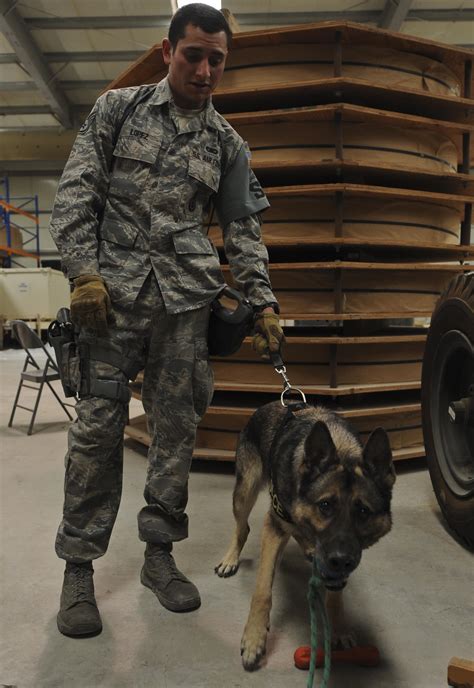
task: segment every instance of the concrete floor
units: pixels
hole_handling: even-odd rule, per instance
[[[136,514],[141,505],[146,464],[144,448],[127,439],[126,444],[123,500],[107,556],[96,562],[95,591],[105,626],[101,636],[75,641],[58,634],[55,621],[64,564],[55,557],[53,545],[62,504],[63,458],[65,452],[67,423],[48,389],[41,404],[35,435],[26,436],[27,413],[20,411],[13,428],[6,427],[23,359],[21,351],[0,351],[1,399],[1,465],[1,633],[0,686],[23,688],[175,688],[306,687],[307,673],[293,668],[293,650],[309,641],[309,622],[305,596],[309,569],[295,544],[289,544],[275,579],[272,623],[265,665],[257,673],[247,674],[240,665],[239,644],[255,579],[259,545],[259,530],[268,500],[262,494],[251,520],[252,531],[239,572],[233,579],[221,580],[212,571],[224,551],[232,529],[231,498],[233,483],[232,467],[202,462],[194,468],[190,481],[190,539],[175,547],[176,561],[200,588],[203,605],[198,611],[182,616],[166,611],[139,582],[143,545],[137,538]],[[334,667],[330,682],[331,688],[441,688],[446,685],[446,667],[451,656],[474,657],[473,557],[447,533],[441,521],[427,471],[421,464],[400,466],[394,497],[394,530],[365,554],[346,589],[346,604],[360,641],[377,644],[383,660],[377,669]]]

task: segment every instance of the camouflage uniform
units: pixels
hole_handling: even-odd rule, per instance
[[[100,97],[79,133],[59,185],[50,228],[61,255],[65,274],[71,279],[82,274],[99,274],[105,280],[113,308],[107,335],[99,344],[121,353],[145,371],[142,395],[152,440],[144,495],[147,504],[138,515],[140,539],[161,544],[187,537],[187,483],[197,425],[212,398],[213,382],[206,343],[209,305],[224,285],[217,252],[207,236],[203,223],[212,200],[223,231],[225,252],[236,282],[255,306],[276,301],[268,279],[268,256],[261,239],[258,213],[269,205],[249,165],[244,142],[209,102],[197,116],[183,120],[174,104],[167,79],[156,85],[110,91]],[[121,491],[123,431],[128,407],[116,399],[90,395],[81,385],[78,360],[70,360],[70,380],[82,393],[77,405],[78,419],[70,429],[66,471],[64,511],[55,546],[59,557],[78,563],[101,556],[106,550],[119,504]],[[127,384],[129,376],[110,363],[90,360],[92,378],[118,387]],[[80,342],[94,341],[93,334],[82,330]]]

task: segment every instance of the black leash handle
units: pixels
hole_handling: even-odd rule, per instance
[[[283,390],[280,398],[282,406],[286,407],[290,404],[285,402],[285,394],[297,392],[301,396],[303,404],[306,404],[306,397],[304,393],[301,389],[292,386],[286,374],[286,367],[281,356],[280,351],[276,352],[270,352],[270,359],[274,368],[276,373],[282,376],[283,380]]]

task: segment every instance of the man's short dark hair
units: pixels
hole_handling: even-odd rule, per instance
[[[174,50],[179,40],[184,38],[187,25],[191,24],[201,29],[205,32],[211,34],[223,31],[226,33],[228,47],[230,47],[232,39],[232,32],[222,12],[208,5],[201,3],[191,3],[180,8],[174,15],[169,27],[168,38]]]

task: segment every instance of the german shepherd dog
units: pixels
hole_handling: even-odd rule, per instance
[[[363,447],[345,420],[323,406],[286,409],[278,400],[260,407],[252,416],[240,436],[236,456],[236,482],[233,495],[233,510],[236,522],[236,529],[230,547],[215,571],[220,578],[235,575],[239,565],[239,556],[249,533],[248,518],[263,483],[270,483],[271,506],[265,518],[256,586],[241,644],[243,666],[247,670],[255,670],[265,652],[271,605],[271,591],[276,564],[290,537],[294,537],[309,560],[315,557],[319,573],[327,590],[327,605],[332,627],[333,645],[349,646],[356,643],[345,627],[342,602],[342,590],[349,576],[359,564],[363,550],[377,541],[391,529],[390,502],[395,476],[390,445],[386,432],[381,427],[374,430]]]

